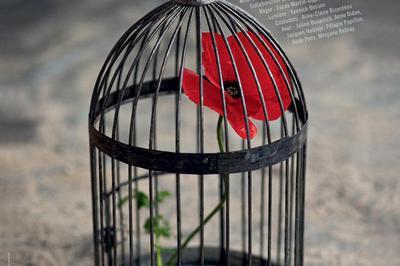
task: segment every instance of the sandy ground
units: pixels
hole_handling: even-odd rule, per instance
[[[138,4],[131,1],[63,1],[40,0],[35,2],[7,1],[4,16],[7,26],[0,34],[2,38],[0,54],[1,61],[0,120],[0,265],[7,265],[8,255],[12,265],[92,265],[91,248],[91,212],[87,133],[87,112],[91,92],[99,67],[113,43],[127,28],[155,3]],[[379,6],[373,1],[354,1],[363,12],[366,21],[356,33],[305,45],[293,46],[281,39],[303,82],[310,110],[309,152],[307,196],[306,245],[306,265],[400,265],[400,187],[398,179],[400,154],[399,129],[400,102],[399,79],[400,58],[398,54],[400,4],[396,1],[384,1]]]

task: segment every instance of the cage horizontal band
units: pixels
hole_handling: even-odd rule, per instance
[[[121,105],[134,100],[137,94],[138,86],[134,85],[126,88],[124,92],[121,90],[110,93],[107,97],[101,98],[97,103],[95,108],[95,112],[89,114],[91,122],[92,124],[99,116],[104,104],[106,112],[114,107],[118,104],[122,104]],[[163,82],[161,83],[159,92],[162,94],[174,93],[178,90],[179,86],[179,78],[170,78],[168,79],[163,79]],[[141,98],[152,96],[157,85],[157,81],[149,81],[142,84],[140,95]]]
[[[244,172],[257,170],[265,167],[272,166],[286,160],[299,151],[306,141],[307,124],[301,130],[294,135],[289,137],[283,138],[269,144],[246,150],[222,153],[206,153],[202,154],[196,153],[178,153],[154,150],[131,146],[113,139],[103,134],[92,126],[89,127],[90,143],[98,149],[112,158],[130,165],[150,170],[186,174],[227,174]]]

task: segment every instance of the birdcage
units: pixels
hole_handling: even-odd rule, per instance
[[[89,123],[93,217],[94,265],[303,265],[304,201],[305,187],[307,114],[303,92],[294,68],[277,42],[263,26],[243,10],[223,0],[173,0],[159,6],[130,27],[117,42],[106,59],[96,82],[90,106]]]

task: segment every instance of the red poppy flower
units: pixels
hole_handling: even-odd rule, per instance
[[[221,65],[221,69],[223,80],[227,111],[227,117],[228,121],[237,134],[243,139],[247,139],[245,120],[240,95],[239,85],[237,80],[229,53],[222,36],[220,34],[214,33],[215,40]],[[218,68],[211,33],[202,33],[202,42],[203,50],[202,57],[204,69],[203,84],[203,104],[221,115],[224,115],[223,109],[221,91]],[[245,56],[239,44],[232,35],[227,38],[233,57],[236,64],[243,91],[248,117],[258,120],[264,120],[268,119],[264,115],[262,104],[255,79]],[[236,33],[245,50],[255,70],[263,95],[267,111],[267,116],[269,121],[278,119],[282,114],[277,96],[271,79],[257,51],[244,33]],[[280,71],[279,67],[262,43],[253,32],[248,32],[248,34],[263,56],[271,71],[272,75],[276,82],[277,86],[283,105],[283,111],[287,110],[291,103],[291,97],[283,76]],[[197,104],[200,104],[200,77],[193,71],[189,69],[185,69],[183,79],[183,90],[190,100]],[[284,61],[270,42],[264,37],[262,37],[265,45],[270,48],[288,78],[289,76]],[[257,129],[252,121],[248,118],[250,138],[254,138],[257,133]]]

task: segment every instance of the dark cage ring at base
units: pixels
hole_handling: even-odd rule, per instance
[[[214,248],[206,247],[204,250],[205,256],[204,261],[204,265],[208,266],[225,265],[224,258],[221,258],[221,253],[219,248]],[[198,248],[188,248],[183,252],[182,257],[182,266],[192,266],[200,264],[200,253]],[[230,265],[235,266],[246,265],[247,258],[247,254],[236,251],[233,251],[229,253],[230,259]],[[253,258],[252,265],[257,266],[267,266],[268,262],[264,259],[254,256]],[[150,257],[144,257],[143,260],[142,265],[150,265]],[[277,265],[271,262],[271,266],[275,266]],[[166,259],[168,259],[168,254],[166,254]]]
[[[307,130],[308,113],[302,88],[294,68],[278,43],[264,27],[245,11],[223,0],[172,0],[153,10],[128,29],[115,44],[100,71],[91,99],[89,122],[93,219],[94,265],[277,265],[303,265],[304,241],[304,210]]]

